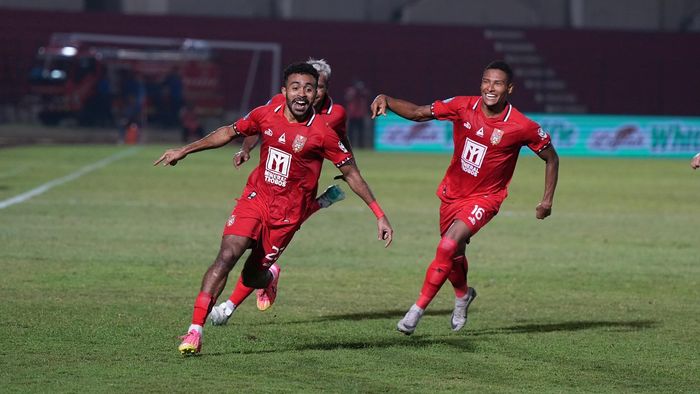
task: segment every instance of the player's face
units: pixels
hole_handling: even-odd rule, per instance
[[[317,93],[317,81],[312,75],[304,74],[291,74],[287,79],[285,86],[282,88],[282,92],[285,96],[287,106],[295,118],[300,119],[304,118],[312,108],[310,103],[313,103]]]
[[[497,69],[488,69],[484,71],[481,83],[481,93],[484,104],[489,107],[505,104],[509,95],[512,91],[513,85],[507,80],[507,75],[504,71]]]
[[[325,74],[320,74],[318,82],[316,99],[314,100],[313,105],[316,110],[319,111],[322,104],[327,94],[327,86],[328,80]]]

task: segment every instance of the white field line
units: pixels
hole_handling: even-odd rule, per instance
[[[130,149],[113,155],[94,163],[88,165],[66,176],[52,180],[36,188],[16,196],[0,202],[0,210],[10,206],[24,202],[36,196],[44,193],[54,187],[69,182],[97,169],[104,167],[118,160],[133,154],[140,150],[140,147],[135,147]]]

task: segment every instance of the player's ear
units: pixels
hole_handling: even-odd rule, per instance
[[[286,98],[286,88],[287,87],[283,86],[281,88],[281,92]]]
[[[513,83],[509,83],[507,88],[507,92],[510,96],[512,94],[514,87]]]

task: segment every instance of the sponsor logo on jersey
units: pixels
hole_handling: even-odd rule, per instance
[[[463,122],[463,126],[468,129],[471,129],[471,124],[469,122],[465,122],[464,124]]]
[[[300,152],[303,148],[307,139],[307,137],[300,135],[296,135],[292,145],[292,151],[296,153]]]
[[[347,149],[341,141],[339,141],[338,144],[339,149],[344,153],[348,153],[348,151]]]
[[[284,133],[279,137],[278,141],[279,143],[284,144],[286,143],[286,133]]]
[[[490,142],[493,144],[491,145],[496,145],[500,142],[504,132],[502,130],[498,129],[495,128],[492,133],[491,135]]]
[[[266,182],[276,185],[284,187],[286,186],[288,176],[291,164],[291,154],[273,147],[269,147],[268,155],[265,166],[266,167],[264,176]]]
[[[231,215],[229,219],[227,221],[226,226],[228,227],[232,226],[235,222],[235,215]]]
[[[484,136],[484,132],[483,127],[479,129],[476,133],[477,136],[482,137]]]
[[[267,128],[264,132],[264,134],[268,136],[272,136],[273,134],[272,130],[268,128],[268,130]]]
[[[254,191],[250,193],[247,197],[247,199],[251,200],[256,197],[257,193]]]
[[[478,176],[479,170],[483,162],[487,150],[487,146],[479,143],[467,138],[464,147],[461,157],[461,165],[463,171],[475,177]]]

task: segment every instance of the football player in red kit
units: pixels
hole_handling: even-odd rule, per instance
[[[435,257],[429,266],[418,298],[397,326],[398,330],[408,335],[413,333],[425,309],[435,296],[446,280],[451,281],[456,297],[451,322],[452,329],[458,331],[466,324],[469,305],[476,298],[476,291],[467,284],[468,263],[464,251],[469,239],[495,216],[507,194],[507,187],[512,177],[521,147],[526,146],[545,161],[545,182],[544,194],[536,209],[536,219],[543,219],[550,215],[558,176],[558,156],[551,142],[550,136],[536,123],[525,116],[512,106],[508,99],[513,90],[512,70],[505,62],[497,61],[489,64],[484,70],[481,81],[480,96],[459,96],[422,106],[381,94],[377,96],[371,105],[372,116],[385,115],[387,109],[407,119],[420,122],[435,119],[452,121],[454,149],[452,160],[436,193],[441,200],[440,215],[440,239]]]
[[[320,119],[327,123],[329,127],[335,131],[339,139],[348,150],[352,152],[347,135],[346,128],[347,119],[345,110],[340,104],[335,104],[328,94],[328,86],[331,75],[331,66],[323,59],[315,59],[311,58],[306,62],[313,66],[319,73],[316,98],[313,103],[313,107]],[[245,286],[239,278],[228,300],[214,307],[209,316],[213,325],[224,325],[236,309],[255,289]],[[320,196],[316,198],[316,190],[310,195],[314,198],[309,202],[306,214],[307,218],[321,208],[325,208],[345,197],[344,193],[338,185],[332,185]],[[243,141],[240,151],[235,154],[233,161],[235,167],[237,168],[250,159],[250,152],[259,143],[260,135],[247,136]],[[276,295],[269,295],[265,289],[257,289],[256,294],[256,305],[259,310],[264,311],[270,308],[274,302]],[[275,106],[284,104],[286,99],[284,95],[280,93],[271,98],[267,104]]]
[[[282,91],[286,99],[285,104],[258,107],[232,125],[220,127],[206,137],[180,148],[167,150],[154,164],[174,165],[191,153],[223,146],[238,136],[261,135],[262,141],[259,165],[251,172],[243,192],[224,228],[221,244],[217,257],[204,275],[199,293],[195,301],[191,324],[178,349],[184,355],[192,355],[201,352],[203,327],[207,316],[225,285],[229,273],[246,249],[253,248],[241,272],[243,284],[248,287],[267,290],[269,294],[274,294],[279,271],[276,261],[287,246],[305,218],[309,202],[313,199],[324,158],[333,162],[340,170],[352,190],[367,203],[377,218],[378,238],[386,241],[386,247],[392,242],[393,229],[354,162],[352,155],[342,144],[334,131],[318,119],[312,105],[316,95],[318,72],[308,63],[295,63],[285,68]]]

